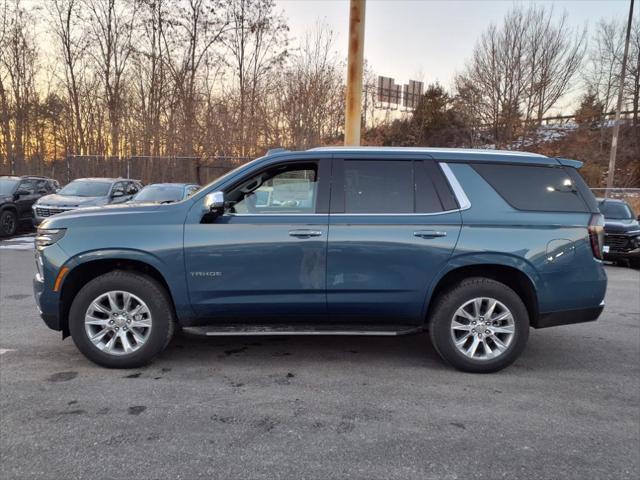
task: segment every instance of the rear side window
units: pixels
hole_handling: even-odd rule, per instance
[[[344,185],[345,213],[414,213],[414,174],[412,161],[374,161],[344,160]]]
[[[585,212],[589,211],[570,175],[562,167],[551,167],[524,165],[476,164],[471,166],[515,209],[532,211]]]
[[[338,160],[335,166],[334,177],[343,180],[343,188],[332,190],[332,211],[336,213],[371,214],[391,214],[434,213],[457,209],[458,205],[442,172],[435,162],[427,160]]]

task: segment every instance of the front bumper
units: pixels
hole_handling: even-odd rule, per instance
[[[53,305],[49,305],[45,294],[45,285],[40,274],[37,274],[33,280],[33,285],[34,297],[40,316],[48,327],[54,330],[58,331],[62,330],[59,316],[57,312],[57,303]]]
[[[629,259],[636,259],[640,258],[640,236],[636,234],[620,233],[607,233],[604,240],[603,259],[611,261]]]
[[[35,255],[36,273],[32,283],[35,302],[41,317],[49,328],[59,331],[65,328],[61,319],[60,292],[54,290],[55,280],[63,265],[67,264],[68,255],[60,248],[58,243],[47,247],[43,250],[36,250]]]
[[[535,328],[546,328],[556,326],[579,323],[594,321],[601,315],[605,305],[603,300],[599,306],[583,309],[557,311],[555,312],[541,313],[538,317],[537,321],[532,325]]]
[[[614,261],[618,260],[633,259],[640,259],[640,248],[638,248],[628,251],[610,251],[606,253],[603,253],[604,260]]]

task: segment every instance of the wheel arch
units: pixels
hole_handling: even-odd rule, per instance
[[[73,300],[82,287],[95,278],[99,276],[115,270],[121,270],[133,272],[148,276],[158,282],[166,291],[172,306],[174,315],[176,315],[176,307],[171,286],[159,268],[147,259],[143,258],[131,258],[131,256],[110,256],[106,258],[99,258],[105,255],[103,251],[101,256],[92,256],[79,263],[71,262],[76,264],[65,276],[60,291],[59,312],[60,324],[64,339],[69,335],[68,317]]]
[[[480,259],[469,257],[450,265],[448,269],[444,270],[432,284],[427,296],[424,315],[425,323],[428,324],[432,307],[439,295],[447,290],[452,286],[467,278],[476,277],[483,277],[492,279],[506,285],[515,291],[525,304],[530,318],[531,327],[536,327],[539,313],[539,305],[536,285],[539,281],[539,277],[531,265],[521,259],[510,257],[496,256],[491,259],[486,258]]]

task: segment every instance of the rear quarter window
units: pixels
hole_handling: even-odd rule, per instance
[[[582,197],[575,179],[563,167],[553,167],[526,165],[475,164],[471,165],[494,189],[508,203],[516,209],[530,211],[588,212],[589,208]]]

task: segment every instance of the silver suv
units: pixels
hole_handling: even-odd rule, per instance
[[[142,188],[142,184],[139,180],[106,178],[84,178],[72,181],[56,193],[42,197],[33,205],[34,215],[34,225],[38,225],[46,218],[52,215],[79,208],[121,203],[131,200],[136,193]]]

